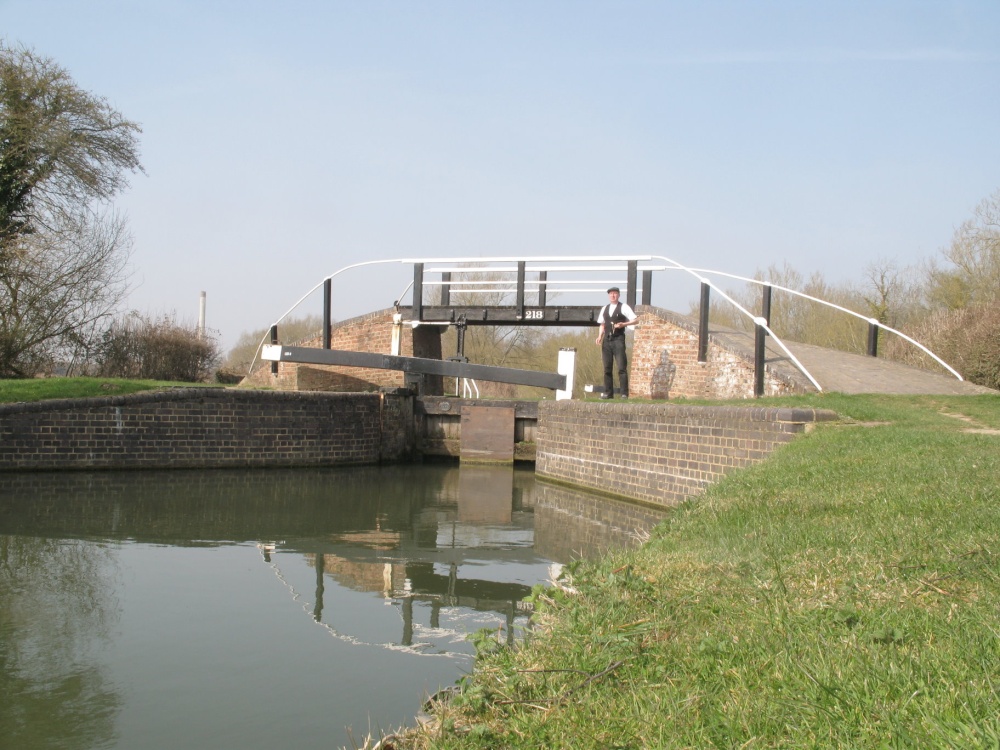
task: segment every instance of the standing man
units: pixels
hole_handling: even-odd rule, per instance
[[[602,346],[602,358],[604,370],[604,390],[601,395],[600,399],[612,399],[614,394],[613,377],[613,366],[617,362],[619,378],[619,391],[622,399],[627,399],[629,394],[625,333],[625,328],[637,323],[637,316],[629,305],[620,302],[620,288],[612,287],[607,290],[609,301],[601,310],[598,316],[600,327],[596,343]]]

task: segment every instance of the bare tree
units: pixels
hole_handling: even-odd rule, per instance
[[[0,44],[0,377],[29,377],[57,360],[85,353],[126,292],[127,266],[132,244],[124,218],[108,209],[108,201],[127,185],[127,172],[141,171],[137,149],[139,126],[125,119],[103,99],[78,89],[65,69],[28,49]]]
[[[957,229],[950,246],[942,252],[947,265],[942,266],[932,261],[928,270],[928,294],[933,306],[953,310],[973,305],[988,304],[1000,297],[1000,189],[978,205],[972,216]]]
[[[128,185],[127,172],[141,171],[137,138],[141,130],[137,124],[127,120],[104,99],[79,89],[67,72],[53,61],[23,47],[13,48],[0,43],[0,245],[6,254],[19,237],[58,226],[57,217],[75,214],[82,205],[108,200]]]
[[[925,344],[972,382],[994,388],[1000,388],[1000,262],[1000,189],[978,204],[971,217],[957,229],[949,246],[942,251],[943,260],[932,260],[927,264],[923,295],[926,305],[924,314],[907,321],[905,328],[908,334]],[[920,352],[892,340],[886,349],[887,355],[910,363],[933,367]]]
[[[225,371],[244,376],[256,357],[261,341],[265,339],[268,333],[268,327],[249,331],[243,331],[236,342],[226,355],[222,366]],[[290,317],[282,320],[278,327],[279,338],[286,345],[322,335],[323,319],[321,315],[311,315],[301,317]]]
[[[59,361],[67,362],[87,353],[100,334],[101,324],[109,321],[127,292],[127,267],[132,241],[123,218],[115,214],[95,214],[85,211],[76,215],[63,214],[60,226],[21,238],[17,251],[0,264],[0,377],[29,377]]]
[[[189,382],[202,382],[209,378],[220,357],[220,349],[216,335],[205,335],[197,326],[177,322],[171,315],[151,319],[135,311],[117,320],[104,333],[94,358],[97,372],[102,376]]]
[[[866,329],[857,319],[820,303],[797,295],[776,291],[772,299],[770,327],[783,339],[849,351],[864,352]],[[815,272],[806,280],[802,274],[786,262],[780,266],[772,265],[765,271],[757,270],[754,278],[859,312],[865,310],[865,304],[859,292],[847,285],[834,285],[827,282],[820,272]],[[710,317],[714,324],[746,331],[753,330],[753,322],[726,301],[712,301]],[[741,289],[727,290],[727,294],[753,314],[760,314],[763,288],[760,284],[748,284]],[[692,314],[696,312],[697,303],[692,305]]]
[[[866,278],[858,293],[867,306],[869,316],[878,320],[881,324],[895,328],[900,328],[925,315],[924,299],[925,295],[917,267],[901,267],[893,260],[880,258],[869,264],[865,270]],[[858,312],[865,312],[859,308]]]

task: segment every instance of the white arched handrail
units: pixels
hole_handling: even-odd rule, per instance
[[[344,272],[365,266],[378,264],[399,263],[404,262],[399,260],[374,260],[353,264],[340,269],[325,277],[301,297],[284,313],[273,323],[268,328],[268,330],[279,324],[286,317],[290,314],[311,295],[325,283]],[[260,341],[250,364],[248,372],[248,376],[253,374],[253,368],[257,361],[259,353],[269,337],[269,333],[265,333],[264,337]]]
[[[533,266],[531,270],[590,271],[620,271],[622,262],[643,262],[642,271],[656,271],[677,270],[685,272],[715,291],[756,325],[765,330],[799,371],[821,392],[822,387],[775,333],[764,318],[753,314],[704,275],[709,274],[767,286],[822,304],[863,320],[901,337],[927,354],[958,379],[964,380],[959,373],[926,347],[909,336],[872,318],[831,302],[770,282],[715,270],[688,267],[667,256],[647,255],[625,256],[541,256],[533,258],[511,256],[454,258],[406,258],[365,261],[346,266],[325,277],[301,297],[270,326],[279,324],[322,285],[344,272],[366,266],[382,264],[452,264],[443,270],[457,270],[462,272],[497,271],[488,264],[528,262]],[[269,334],[265,333],[256,350],[247,374],[252,374],[262,347],[267,341]],[[409,282],[400,295],[400,299],[411,289],[413,282]],[[566,291],[587,292],[593,289],[572,289]],[[661,261],[664,265],[651,265],[650,261]],[[537,266],[541,263],[556,264],[551,267]],[[563,281],[566,284],[595,283]],[[581,263],[577,266],[567,266],[566,263]],[[500,269],[511,271],[516,269],[516,265],[509,269]]]
[[[674,260],[663,256],[653,256],[671,264],[674,269],[685,271],[698,279],[700,283],[706,284],[717,292],[741,312],[767,332],[798,369],[814,386],[818,391],[822,392],[823,388],[780,339],[771,329],[764,318],[753,315],[724,291],[702,275],[703,271],[686,267]]]
[[[769,281],[744,277],[729,273],[704,269],[691,269],[700,273],[709,273],[763,286],[767,286],[822,304],[853,316],[899,336],[920,349],[946,369],[960,381],[965,380],[959,373],[925,346],[906,334],[875,319],[839,305]]]

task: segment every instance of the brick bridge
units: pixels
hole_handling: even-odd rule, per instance
[[[962,381],[950,367],[924,348],[951,375],[907,366],[876,357],[880,330],[903,334],[843,308],[838,309],[868,324],[868,355],[862,356],[779,340],[769,328],[772,290],[777,289],[826,305],[830,304],[792,290],[762,283],[760,317],[753,316],[707,279],[708,270],[687,268],[667,258],[577,258],[553,257],[522,260],[509,258],[413,261],[369,261],[346,268],[383,263],[413,264],[410,305],[394,302],[392,307],[333,324],[330,313],[333,275],[324,279],[323,330],[315,339],[281,346],[330,350],[329,356],[308,352],[307,360],[337,363],[315,364],[300,360],[270,362],[253,372],[244,383],[283,390],[357,392],[405,386],[402,370],[373,368],[400,366],[399,356],[442,361],[442,333],[450,327],[457,328],[458,356],[447,359],[463,361],[464,330],[471,325],[596,326],[599,307],[591,303],[609,284],[622,287],[624,300],[636,310],[640,323],[635,326],[630,359],[630,396],[651,399],[730,399],[823,391],[957,394],[994,392]],[[651,305],[653,271],[682,271],[701,281],[701,304],[697,319]],[[752,334],[710,324],[709,296],[711,288],[753,320]],[[443,395],[443,373],[456,374],[440,363],[418,375],[421,395]],[[393,361],[359,355],[352,357],[348,353],[391,355]],[[587,304],[566,304],[584,294]],[[272,327],[272,342],[278,342],[278,326]]]
[[[704,362],[699,360],[699,320],[653,306],[636,305],[640,321],[634,329],[630,367],[630,390],[633,398],[660,399],[716,399],[753,398],[755,394],[754,335],[719,327],[709,328]],[[962,394],[996,393],[950,376],[882,359],[786,342],[794,355],[819,382],[823,390],[850,393],[907,393]],[[406,325],[394,307],[336,323],[330,327],[330,348],[343,350],[442,359],[442,325]],[[404,373],[394,370],[278,362],[276,373],[265,363],[243,382],[248,385],[284,390],[357,392],[404,386]],[[768,341],[765,360],[764,396],[811,392],[818,390],[781,349]],[[440,376],[427,376],[425,395],[444,395],[443,382]],[[307,347],[323,347],[319,336],[298,344]]]

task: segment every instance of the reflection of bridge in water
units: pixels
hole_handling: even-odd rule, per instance
[[[325,577],[333,578],[342,586],[400,601],[403,619],[402,646],[413,645],[414,603],[423,602],[430,606],[429,627],[439,629],[441,609],[454,606],[505,616],[507,637],[512,639],[515,617],[532,611],[522,600],[531,593],[529,584],[482,576],[491,571],[503,579],[512,566],[537,566],[546,559],[534,547],[534,520],[530,501],[525,507],[523,493],[515,492],[513,467],[462,467],[459,471],[459,491],[455,502],[440,502],[423,508],[414,516],[411,528],[403,530],[376,529],[338,534],[325,539],[311,540],[301,548],[292,543],[283,544],[280,551],[305,553],[316,570],[315,618],[320,622],[324,607]]]
[[[533,588],[526,583],[507,580],[512,565],[534,566],[542,559],[566,562],[585,553],[635,543],[640,532],[648,530],[662,518],[664,512],[606,498],[599,498],[552,485],[532,484],[528,497],[516,485],[513,467],[463,465],[459,471],[459,489],[454,503],[441,503],[420,510],[409,535],[380,529],[343,534],[310,545],[311,551],[283,544],[282,551],[299,551],[309,556],[316,571],[314,619],[322,621],[326,575],[340,584],[400,601],[403,621],[402,646],[413,644],[414,604],[420,601],[430,606],[429,627],[439,629],[441,609],[456,607],[500,614],[506,621],[507,641],[512,642],[516,617],[529,615],[533,609],[525,600]],[[482,577],[491,570],[504,575],[505,581]]]
[[[391,637],[397,644],[409,647],[419,626],[446,630],[444,613],[459,611],[499,614],[510,638],[515,620],[529,613],[523,601],[535,583],[545,579],[550,564],[634,542],[634,532],[654,525],[664,513],[535,481],[533,471],[521,468],[450,464],[325,470],[21,473],[0,477],[0,532],[130,541],[177,546],[216,546],[251,543],[264,549],[265,560],[282,568],[293,554],[313,569],[311,615],[328,626],[338,619],[331,608],[331,580],[340,588],[374,595],[373,601],[395,603],[402,616],[402,633]]]
[[[395,562],[384,560],[358,561],[353,548],[347,547],[345,555],[329,552],[309,553],[308,557],[316,570],[316,586],[313,616],[318,622],[323,621],[325,578],[329,577],[348,587],[379,594],[385,598],[400,601],[403,620],[403,630],[399,643],[404,646],[413,646],[414,604],[421,601],[430,607],[429,628],[441,629],[441,611],[448,608],[460,608],[499,614],[505,618],[507,638],[512,641],[516,616],[530,614],[532,608],[522,600],[530,594],[532,587],[525,584],[461,576],[460,570],[466,560],[453,560],[442,567],[439,563],[401,559]],[[489,562],[492,566],[503,565],[498,555],[489,555]],[[535,555],[532,563],[539,563]]]
[[[458,470],[458,491],[443,501],[424,507],[416,513],[408,530],[375,529],[338,534],[323,540],[310,540],[309,549],[298,550],[291,544],[282,545],[282,552],[301,551],[309,557],[316,571],[314,618],[321,622],[324,607],[325,577],[331,577],[341,585],[399,601],[403,622],[400,642],[404,647],[413,645],[414,605],[419,602],[429,606],[428,627],[440,630],[442,609],[455,608],[497,613],[505,619],[507,639],[512,642],[516,617],[530,615],[531,607],[523,601],[531,592],[531,584],[509,580],[509,570],[518,567],[536,566],[548,560],[536,550],[532,491],[525,502],[524,481],[516,488],[514,467],[464,465]]]

